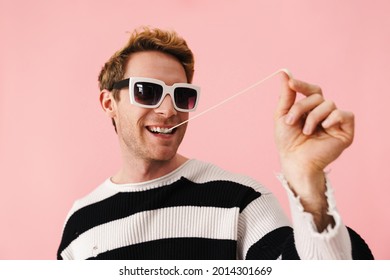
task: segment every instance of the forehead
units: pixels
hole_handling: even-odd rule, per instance
[[[168,84],[179,82],[185,82],[187,81],[185,72],[184,68],[178,59],[171,55],[162,52],[156,51],[144,51],[131,54],[127,63],[126,72],[125,77],[144,77],[153,78],[165,81]]]

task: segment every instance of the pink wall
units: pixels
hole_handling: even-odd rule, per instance
[[[346,223],[358,231],[370,245],[377,259],[390,259],[389,180],[390,135],[388,122],[390,63],[390,5],[388,1],[309,1],[256,1],[197,0],[189,1],[92,1],[43,1],[0,0],[0,170],[2,179],[0,201],[0,259],[54,259],[60,238],[63,222],[73,201],[89,192],[117,169],[120,163],[116,137],[110,122],[101,111],[98,101],[97,75],[102,65],[112,53],[123,45],[128,36],[127,31],[144,24],[175,29],[186,38],[196,55],[196,73],[194,83],[202,85],[201,111],[282,67],[288,67],[296,77],[321,85],[327,97],[335,100],[339,107],[355,111],[357,124],[355,142],[331,168],[330,176],[335,189],[339,209]],[[238,100],[192,122],[181,150],[183,154],[215,163],[230,170],[250,175],[261,181],[274,191],[287,209],[284,193],[274,175],[279,170],[276,151],[273,142],[272,117],[279,90],[279,79],[276,77]]]

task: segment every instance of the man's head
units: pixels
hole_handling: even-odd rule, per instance
[[[166,95],[158,108],[142,108],[130,102],[130,88],[114,89],[114,84],[124,79],[135,77],[140,77],[159,80],[168,86],[178,83],[188,83],[192,81],[194,70],[194,59],[191,51],[184,40],[172,31],[165,31],[158,29],[143,28],[132,33],[130,39],[124,48],[114,54],[104,66],[99,76],[99,83],[101,91],[100,100],[102,106],[107,115],[111,117],[121,143],[124,153],[130,153],[132,158],[137,157],[150,160],[168,160],[174,156],[184,136],[186,128],[185,124],[169,134],[164,134],[160,132],[188,119],[188,112],[176,111],[172,102],[171,95]]]
[[[155,28],[142,27],[132,33],[128,42],[122,49],[118,51],[106,62],[101,71],[98,78],[100,90],[107,90],[112,91],[115,99],[119,101],[119,90],[113,89],[114,83],[123,80],[129,58],[131,54],[144,51],[157,51],[172,55],[179,60],[185,71],[188,83],[192,82],[194,71],[194,57],[185,40],[173,31],[167,31]]]

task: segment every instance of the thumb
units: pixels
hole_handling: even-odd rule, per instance
[[[296,97],[296,92],[291,89],[289,84],[290,78],[284,71],[281,76],[281,91],[280,95],[279,100],[275,114],[275,118],[276,120],[282,117],[287,114],[290,109],[293,105],[295,101]]]

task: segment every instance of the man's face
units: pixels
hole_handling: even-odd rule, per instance
[[[150,161],[167,161],[173,158],[176,154],[178,148],[184,136],[187,126],[183,125],[173,130],[173,134],[164,134],[153,132],[160,128],[169,128],[188,119],[188,113],[178,112],[174,108],[171,97],[167,95],[159,107],[152,109],[141,108],[130,103],[129,88],[121,89],[120,100],[117,104],[117,111],[115,119],[118,135],[122,149],[129,157]],[[146,51],[132,54],[127,64],[126,72],[124,78],[135,77],[141,77],[152,78],[162,80],[165,84],[170,85],[177,83],[187,82],[186,74],[183,67],[177,59],[170,55],[155,51]]]

